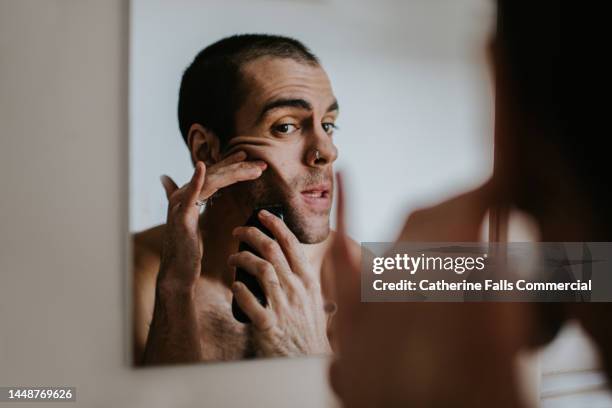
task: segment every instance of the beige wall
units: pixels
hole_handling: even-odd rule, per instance
[[[186,406],[221,407],[314,407],[327,406],[331,398],[326,385],[326,362],[315,358],[134,370],[127,364],[125,283],[127,251],[127,4],[120,1],[10,1],[0,0],[0,251],[0,385],[69,385],[77,387],[77,407],[157,407]]]

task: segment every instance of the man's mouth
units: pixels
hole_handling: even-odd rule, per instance
[[[330,194],[331,188],[328,184],[323,184],[321,185],[311,186],[306,189],[301,191],[301,195],[305,203],[311,208],[319,211],[324,210],[328,210],[331,206],[331,198]]]

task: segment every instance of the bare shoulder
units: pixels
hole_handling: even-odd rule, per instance
[[[349,247],[352,254],[356,255],[361,253],[361,245],[350,237],[346,237],[348,238]],[[336,231],[332,231],[331,230],[329,239],[327,241],[327,246],[330,247],[337,234],[337,232]]]
[[[324,243],[323,251],[324,251],[323,257],[323,261],[321,266],[322,270],[322,274],[325,275],[327,270],[331,268],[330,250],[333,242],[337,235],[337,231],[331,231],[329,236]],[[361,251],[362,249],[360,244],[348,236],[347,239],[351,255],[357,259],[361,259]]]
[[[132,251],[133,283],[133,314],[134,318],[133,327],[133,356],[135,364],[140,364],[144,350],[148,333],[148,329],[152,318],[154,305],[156,281],[160,265],[162,241],[162,237],[165,226],[161,225],[132,235],[133,253]]]
[[[149,275],[153,273],[156,275],[159,265],[161,257],[162,238],[165,225],[160,225],[141,232],[136,233],[132,235],[133,253],[133,264],[135,276],[144,277],[141,275]]]

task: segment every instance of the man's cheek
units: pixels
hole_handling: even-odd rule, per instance
[[[267,187],[285,190],[294,188],[295,180],[299,179],[299,167],[301,162],[300,155],[300,148],[299,144],[286,141],[277,140],[271,140],[263,138],[241,137],[234,139],[243,141],[237,143],[231,144],[226,155],[242,150],[247,153],[247,160],[263,160],[268,166],[261,179],[266,181]]]
[[[281,180],[288,184],[288,181],[296,177],[291,173],[292,167],[292,163],[285,160],[279,160],[278,156],[275,161],[273,158],[267,160],[264,159],[268,165],[269,171],[273,173]]]
[[[258,146],[251,149],[256,159],[263,160],[267,162],[271,166],[278,170],[281,169],[286,168],[297,160],[299,160],[296,154],[290,150],[280,148],[277,146]]]
[[[228,156],[239,151],[246,151],[249,160],[270,160],[282,153],[283,149],[283,142],[277,139],[255,136],[236,136],[229,141],[226,151],[225,156]]]
[[[288,156],[287,152],[277,151],[266,151],[260,153],[258,156],[258,160],[262,160],[266,162],[268,166],[265,172],[269,178],[274,179],[282,185],[292,188],[294,183],[291,181],[296,179],[299,174],[297,172],[298,163],[295,158]]]

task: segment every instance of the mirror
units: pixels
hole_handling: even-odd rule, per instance
[[[158,1],[131,1],[130,80],[130,228],[133,233],[133,364],[148,365],[326,354],[332,352],[334,301],[320,273],[325,269],[324,257],[333,229],[334,170],[342,169],[346,182],[349,232],[355,243],[394,240],[407,212],[477,186],[489,177],[493,168],[492,93],[484,47],[494,15],[489,1],[410,2],[337,0]],[[241,228],[258,207],[279,206],[284,218],[257,216],[250,220],[260,229]],[[252,253],[238,256],[240,242],[249,246]],[[243,285],[233,285],[237,270]],[[194,178],[195,161],[204,162],[199,168]],[[258,36],[228,37],[249,32]]]

